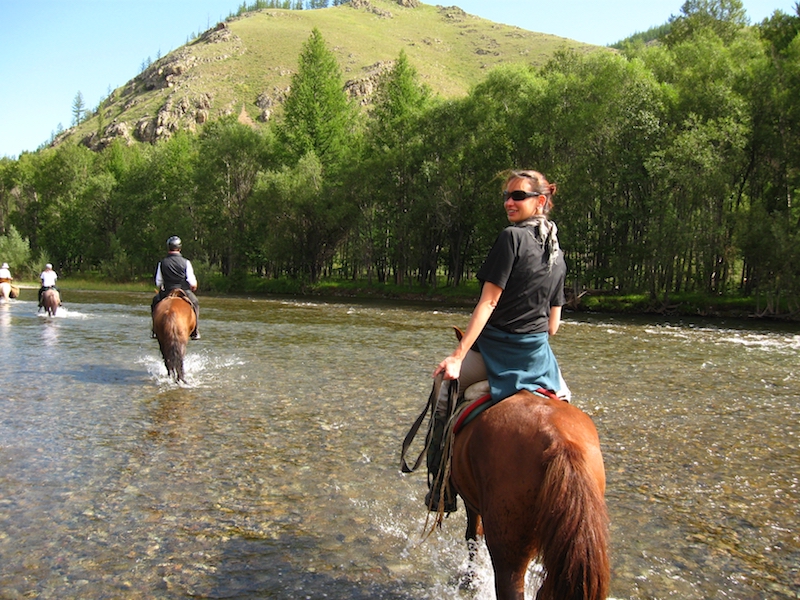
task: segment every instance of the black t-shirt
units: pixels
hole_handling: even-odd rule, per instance
[[[482,282],[491,282],[504,290],[487,324],[510,333],[539,333],[548,331],[550,306],[561,306],[565,303],[564,288],[566,265],[561,252],[550,270],[548,253],[542,240],[538,238],[535,229],[529,226],[510,226],[501,232],[476,276]]]

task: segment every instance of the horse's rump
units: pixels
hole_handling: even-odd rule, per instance
[[[521,585],[529,562],[538,556],[544,567],[546,575],[538,596],[541,600],[553,598],[606,598],[610,573],[608,555],[607,513],[604,500],[605,477],[597,432],[590,418],[576,407],[565,402],[536,396],[528,392],[521,392],[487,409],[455,437],[451,480],[469,510],[479,515],[496,572],[514,573],[513,583],[498,581],[498,590]]]
[[[41,297],[41,303],[48,315],[55,316],[55,315],[60,304],[60,295],[58,291],[52,287],[43,291]]]
[[[173,290],[156,305],[153,314],[153,329],[159,342],[160,349],[169,375],[180,381],[184,380],[183,360],[190,333],[194,329],[196,322],[195,312],[189,298],[180,290]]]

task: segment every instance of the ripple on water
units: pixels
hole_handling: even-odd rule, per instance
[[[428,396],[431,369],[453,346],[452,325],[465,325],[469,312],[387,304],[307,302],[264,299],[203,298],[203,340],[188,345],[186,386],[169,381],[155,341],[149,339],[149,297],[84,293],[60,319],[37,319],[33,302],[0,309],[0,381],[7,394],[0,402],[0,596],[54,598],[326,597],[331,598],[493,598],[493,578],[485,546],[481,546],[472,587],[462,584],[467,569],[463,509],[423,542],[425,474],[399,474],[399,442]],[[797,333],[765,328],[716,327],[708,323],[674,324],[632,319],[578,319],[570,314],[552,344],[574,396],[574,403],[592,416],[600,432],[608,478],[607,498],[612,521],[612,592],[615,598],[797,598],[798,584],[798,430]],[[533,597],[538,573],[533,566],[527,596]]]

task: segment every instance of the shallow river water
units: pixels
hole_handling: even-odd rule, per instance
[[[442,529],[423,541],[425,475],[399,473],[399,443],[428,396],[431,369],[454,345],[449,326],[466,324],[469,311],[433,305],[270,298],[201,298],[201,340],[189,344],[186,385],[170,382],[149,329],[148,295],[66,291],[64,310],[52,320],[36,314],[35,291],[23,290],[22,299],[0,307],[0,598],[187,598],[476,599],[493,598],[491,567],[483,549],[474,587],[459,585],[467,564],[463,509],[446,520]],[[553,344],[576,404],[593,418],[600,433],[607,473],[612,545],[612,597],[620,599],[800,599],[800,359],[800,327],[747,321],[658,320],[568,314]],[[536,573],[530,577],[529,598],[535,594]]]

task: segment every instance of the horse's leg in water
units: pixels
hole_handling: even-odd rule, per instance
[[[469,559],[468,570],[464,578],[464,584],[471,584],[475,576],[475,566],[477,558],[478,548],[478,537],[483,535],[481,516],[474,510],[466,505],[467,519],[467,524],[465,534],[465,539],[468,547]]]
[[[530,534],[522,523],[514,523],[511,528],[518,529],[515,533],[500,525],[502,529],[497,536],[498,524],[487,523],[485,539],[492,561],[495,578],[495,589],[498,600],[524,600],[524,594],[525,578],[528,566],[533,557]]]

